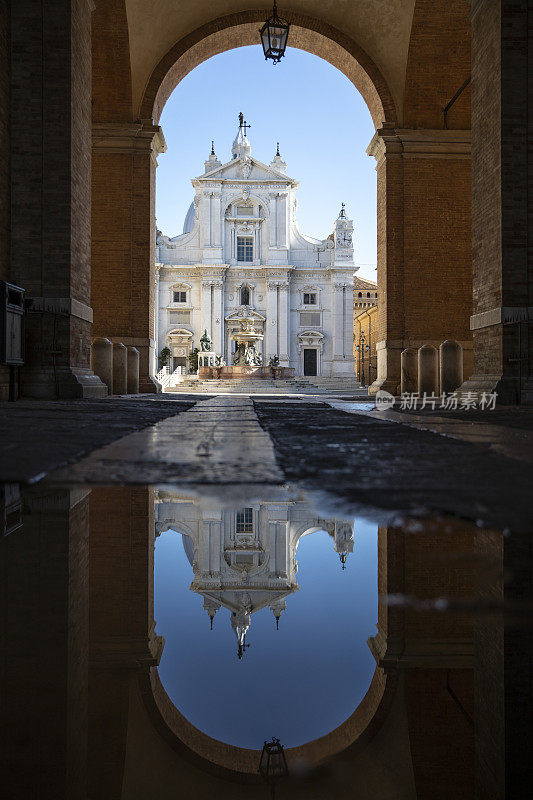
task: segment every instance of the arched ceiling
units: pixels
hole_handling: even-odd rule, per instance
[[[288,11],[307,15],[333,26],[356,42],[377,65],[390,89],[397,108],[403,108],[404,85],[412,20],[415,0],[281,0],[278,10],[281,16]],[[133,109],[139,109],[143,94],[152,72],[162,57],[181,39],[213,19],[264,5],[236,0],[126,0],[130,44]],[[270,15],[271,3],[265,6],[265,19]]]

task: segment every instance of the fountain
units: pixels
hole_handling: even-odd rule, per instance
[[[254,327],[254,318],[249,316],[244,316],[240,322],[240,330],[229,335],[230,339],[236,342],[236,351],[233,358],[233,366],[252,367],[260,367],[262,364],[262,357],[260,352],[258,352],[258,344],[264,339],[264,335],[258,332]]]
[[[279,360],[277,356],[271,357],[269,366],[263,366],[263,359],[261,351],[264,334],[255,327],[256,321],[248,306],[243,306],[239,314],[239,330],[230,333],[230,339],[236,343],[236,349],[230,366],[208,362],[199,366],[198,375],[202,378],[215,377],[214,371],[216,370],[216,377],[224,379],[237,379],[241,378],[268,379],[273,377],[285,379],[294,377],[294,368],[279,367]],[[215,356],[214,352],[206,353],[202,356]],[[271,367],[275,361],[275,370]]]

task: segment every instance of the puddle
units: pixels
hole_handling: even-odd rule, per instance
[[[159,672],[165,691],[187,719],[210,736],[240,747],[259,748],[270,731],[291,747],[325,735],[345,721],[363,699],[376,666],[366,642],[374,634],[377,618],[377,525],[368,521],[320,516],[305,496],[280,489],[275,499],[254,501],[248,506],[223,507],[215,501],[162,491],[156,493],[156,528],[159,532],[155,552],[155,612],[157,632],[166,638]],[[277,675],[275,691],[265,691],[273,675]]]
[[[14,484],[3,487],[3,534],[0,551],[4,591],[3,620],[5,662],[2,677],[5,718],[10,733],[5,754],[26,796],[49,796],[35,789],[51,769],[57,776],[87,759],[94,796],[133,798],[149,795],[150,781],[160,782],[156,797],[170,797],[176,774],[193,769],[204,797],[212,784],[214,797],[239,797],[263,797],[264,786],[255,784],[262,742],[277,736],[284,747],[291,781],[306,781],[304,797],[320,798],[323,784],[332,781],[327,796],[349,797],[356,776],[370,775],[366,797],[376,796],[375,770],[384,782],[380,798],[414,797],[424,753],[438,796],[444,797],[450,788],[466,798],[474,795],[475,747],[495,764],[504,756],[498,736],[505,690],[501,654],[512,645],[515,660],[524,646],[531,608],[512,582],[520,584],[530,567],[526,539],[449,518],[399,519],[379,524],[324,504],[295,485],[242,486],[233,491],[169,486],[82,486],[38,485],[23,489]],[[111,774],[123,785],[122,795],[110,793]],[[514,687],[519,693],[527,675],[519,670]]]

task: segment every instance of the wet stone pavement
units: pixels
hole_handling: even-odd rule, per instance
[[[123,414],[131,430],[134,426],[142,430],[120,438],[63,469],[47,474],[45,480],[60,483],[115,483],[148,484],[175,483],[222,484],[229,487],[247,483],[301,482],[308,490],[319,491],[350,508],[350,513],[362,513],[375,519],[389,520],[396,515],[450,515],[503,529],[530,531],[532,517],[528,495],[533,481],[532,463],[494,451],[486,437],[477,443],[376,417],[367,413],[347,413],[320,402],[291,402],[245,397],[221,396],[193,403],[170,401],[144,403],[162,420],[146,427],[146,409],[140,419],[134,410],[118,406],[118,418]],[[83,414],[68,423],[72,428],[83,424],[87,430],[95,422],[92,413],[82,420]],[[77,430],[77,437],[83,434],[83,427]],[[38,443],[31,445],[35,454]]]
[[[505,412],[470,422],[375,412],[366,405],[327,399],[233,396],[124,398],[66,403],[22,403],[4,407],[0,456],[2,536],[0,540],[2,667],[0,674],[0,765],[6,798],[105,800],[200,798],[262,800],[269,792],[258,772],[263,741],[277,735],[284,745],[288,772],[274,787],[277,800],[353,800],[355,786],[358,800],[514,800],[529,796],[531,738],[532,589],[530,417],[512,418]]]

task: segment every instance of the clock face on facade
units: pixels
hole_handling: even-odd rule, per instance
[[[351,247],[352,243],[352,235],[347,232],[342,232],[337,235],[337,246],[342,248],[346,248]]]

